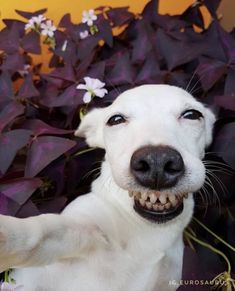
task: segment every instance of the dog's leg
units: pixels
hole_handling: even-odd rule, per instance
[[[107,244],[107,241],[101,230],[96,225],[89,225],[89,222],[80,222],[64,215],[48,214],[22,219],[0,215],[0,272],[13,267],[20,267],[44,265],[52,263],[59,260],[73,257],[77,257],[101,244]]]

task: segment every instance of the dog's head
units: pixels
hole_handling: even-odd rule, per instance
[[[166,85],[144,85],[124,92],[120,95],[111,106],[103,109],[95,109],[85,116],[75,134],[86,138],[88,145],[104,148],[106,152],[106,159],[110,166],[113,178],[118,186],[128,191],[130,196],[134,198],[133,206],[137,213],[146,218],[158,222],[165,222],[174,218],[180,214],[184,207],[184,199],[187,199],[188,194],[199,190],[203,185],[205,178],[205,169],[202,160],[205,149],[210,143],[212,139],[212,129],[215,118],[212,112],[203,105],[195,100],[189,93],[177,87]]]

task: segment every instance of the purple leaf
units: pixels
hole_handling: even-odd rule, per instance
[[[132,55],[131,60],[132,58],[132,63],[135,64],[141,63],[148,57],[149,53],[152,49],[153,46],[152,43],[154,32],[149,23],[144,19],[141,20],[139,20],[136,24],[136,32],[137,36],[135,40],[132,43],[133,48]]]
[[[28,98],[35,97],[40,95],[39,91],[35,88],[33,81],[33,76],[31,72],[30,72],[25,79],[19,90],[18,95],[19,98]]]
[[[24,204],[30,197],[34,191],[42,185],[42,181],[38,178],[20,178],[18,179],[12,180],[8,182],[2,183],[0,185],[0,192],[10,199],[13,200],[20,205]]]
[[[77,55],[80,60],[82,60],[87,59],[92,52],[98,44],[100,38],[95,36],[90,36],[80,41],[77,50],[78,48]]]
[[[8,72],[2,72],[2,74],[0,76],[0,95],[1,99],[11,99],[14,95],[12,83],[10,75]]]
[[[204,90],[207,91],[212,88],[217,81],[221,79],[222,76],[226,73],[227,69],[227,65],[222,62],[207,58],[201,58],[200,63],[196,70],[196,72],[200,79],[200,83],[201,83]]]
[[[8,205],[10,203],[8,202],[9,200],[4,194],[0,192],[0,214],[9,215]]]
[[[235,122],[231,122],[226,124],[221,128],[217,134],[215,141],[214,140],[212,151],[216,152],[218,156],[219,156],[229,165],[235,169],[235,157],[234,153],[235,135]]]
[[[17,25],[17,23],[13,23],[12,27],[9,29],[3,29],[0,33],[0,49],[3,50],[7,53],[11,54],[17,52],[19,47],[19,42],[20,36],[19,29]]]
[[[64,208],[68,200],[68,198],[64,196],[59,196],[61,197],[56,197],[54,198],[50,201],[40,203],[40,205],[38,207],[41,213],[60,213]]]
[[[167,32],[173,31],[176,32],[181,30],[181,29],[186,27],[187,23],[179,18],[179,16],[172,16],[165,14],[167,15],[156,14],[156,15],[154,18],[154,23],[163,29]]]
[[[156,15],[157,15],[159,4],[159,0],[150,0],[146,5],[144,8],[144,10],[142,12],[142,16],[150,21],[153,21]]]
[[[105,65],[106,65],[105,61],[100,62],[96,63],[93,65],[88,69],[86,74],[84,74],[84,76],[88,76],[92,78],[98,78],[99,80],[103,80],[105,71]]]
[[[12,25],[16,25],[17,28],[20,36],[21,38],[25,33],[25,22],[19,21],[21,20],[11,19],[4,19],[2,20],[8,29],[10,29],[14,26]]]
[[[28,143],[31,133],[31,131],[22,129],[16,129],[0,135],[0,172],[5,173],[11,164],[16,155],[17,151],[23,147]]]
[[[215,25],[218,32],[219,39],[218,39],[222,46],[227,57],[229,63],[235,63],[235,39],[226,31],[225,31],[217,21],[215,21]]]
[[[57,68],[50,73],[50,76],[54,78],[58,78],[60,79],[69,81],[74,82],[76,81],[76,76],[75,78],[74,70],[71,64],[70,63],[66,63],[64,67]]]
[[[18,116],[24,113],[24,106],[17,102],[13,101],[9,103],[1,110],[0,115],[0,133],[4,128],[4,127]]]
[[[16,216],[16,217],[21,218],[25,218],[33,216],[40,215],[41,213],[36,206],[31,200],[27,200],[29,201],[25,201],[27,202],[23,204],[21,208],[17,211]]]
[[[226,77],[224,93],[226,95],[230,94],[234,95],[235,93],[235,70],[229,69],[228,70],[227,77]]]
[[[205,0],[203,1],[205,6],[206,6],[213,18],[217,18],[216,10],[217,10],[221,2],[221,0],[212,0],[214,1],[209,0]]]
[[[21,16],[27,19],[29,19],[33,17],[34,16],[35,16],[46,13],[47,11],[47,9],[45,8],[43,9],[41,9],[33,12],[29,12],[18,10],[16,8],[15,12]]]
[[[21,45],[24,50],[29,53],[37,54],[41,54],[40,36],[38,33],[34,31],[31,31],[25,35],[21,40]]]
[[[160,48],[161,53],[164,57],[167,63],[169,71],[177,67],[178,66],[185,64],[194,60],[204,51],[205,44],[201,42],[194,42],[179,41],[169,36],[166,32],[161,29],[159,29],[157,33],[157,43]]]
[[[221,61],[227,63],[228,59],[228,58],[225,53],[222,43],[219,38],[218,29],[217,25],[215,21],[213,21],[208,28],[204,34],[204,44],[205,42],[207,44],[206,48],[204,52],[204,55],[210,57],[208,58],[213,58],[219,61]]]
[[[215,96],[214,98],[214,102],[218,105],[226,109],[230,110],[235,111],[235,96],[233,95],[225,95],[221,96]]]
[[[77,61],[77,46],[74,41],[69,38],[68,37],[65,33],[60,31],[56,31],[55,34],[56,43],[56,47],[54,51],[55,55],[56,56],[60,56],[65,63],[70,63],[74,65]],[[65,43],[66,43],[66,47],[64,47]]]
[[[32,142],[30,149],[29,149],[26,163],[25,174],[26,177],[33,177],[39,173],[43,169],[53,161],[76,145],[76,142],[68,139],[51,136],[40,136]]]
[[[71,15],[72,14],[68,13],[64,15],[61,19],[58,25],[58,27],[68,28],[73,25],[71,21]]]
[[[48,96],[48,98],[41,100],[41,104],[42,104],[48,107],[54,107],[69,106],[73,106],[84,103],[82,98],[84,94],[85,93],[80,90],[78,90],[76,89],[77,85],[72,85],[64,90],[59,96],[53,97]]]
[[[114,27],[119,26],[121,26],[125,24],[130,22],[134,17],[134,14],[128,11],[128,8],[130,7],[119,7],[117,8],[113,8],[106,12],[106,13],[108,17],[112,23]]]
[[[31,130],[32,131],[32,135],[37,136],[45,134],[45,135],[50,134],[62,135],[66,134],[70,134],[74,132],[73,130],[66,130],[58,128],[53,127],[49,125],[38,119],[30,119],[32,120],[27,120],[23,123],[22,128]]]
[[[7,70],[13,73],[17,72],[18,70],[22,70],[24,66],[24,57],[18,52],[17,52],[13,54],[8,54],[4,60],[1,67],[2,70]]]
[[[144,64],[137,76],[135,82],[135,83],[139,85],[140,84],[151,83],[153,84],[158,83],[162,83],[163,81],[162,75],[160,70],[158,61],[156,56],[153,52],[147,59]]]
[[[199,2],[195,2],[199,4],[194,4],[190,6],[190,7],[185,10],[181,17],[184,20],[192,25],[194,24],[203,29],[204,29],[204,21],[202,13],[200,9],[201,4]]]
[[[111,48],[113,45],[113,36],[111,27],[108,20],[103,17],[105,16],[99,16],[97,22],[97,24],[99,31],[96,35],[96,36],[100,36],[100,38],[104,40],[104,42],[108,44]]]
[[[109,74],[108,77],[106,77],[108,85],[109,83],[112,85],[121,85],[130,83],[131,84],[133,83],[134,71],[130,61],[129,54],[125,54],[118,57],[116,64]]]

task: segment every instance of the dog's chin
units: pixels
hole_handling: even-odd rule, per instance
[[[165,223],[172,220],[181,214],[184,208],[184,199],[188,197],[188,193],[168,194],[166,192],[152,191],[139,192],[135,191],[129,191],[129,195],[134,198],[134,203],[133,205],[134,209],[138,214],[146,219],[156,223]]]

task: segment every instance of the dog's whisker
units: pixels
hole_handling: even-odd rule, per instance
[[[211,171],[207,169],[207,174],[211,176],[211,177],[215,179],[215,180],[218,184],[220,187],[222,191],[222,194],[226,196],[227,193],[228,195],[228,191],[226,187],[222,181]]]
[[[214,187],[212,182],[208,176],[206,176],[205,185],[210,186],[208,187],[212,190],[212,194],[214,194],[209,196],[212,197],[212,203],[215,203],[215,205],[217,201],[218,203],[219,213],[221,210],[221,202],[218,194]]]
[[[197,68],[192,75],[189,81],[187,87],[186,85],[185,91],[189,92],[190,93],[188,90],[194,77],[195,77],[197,70]]]

